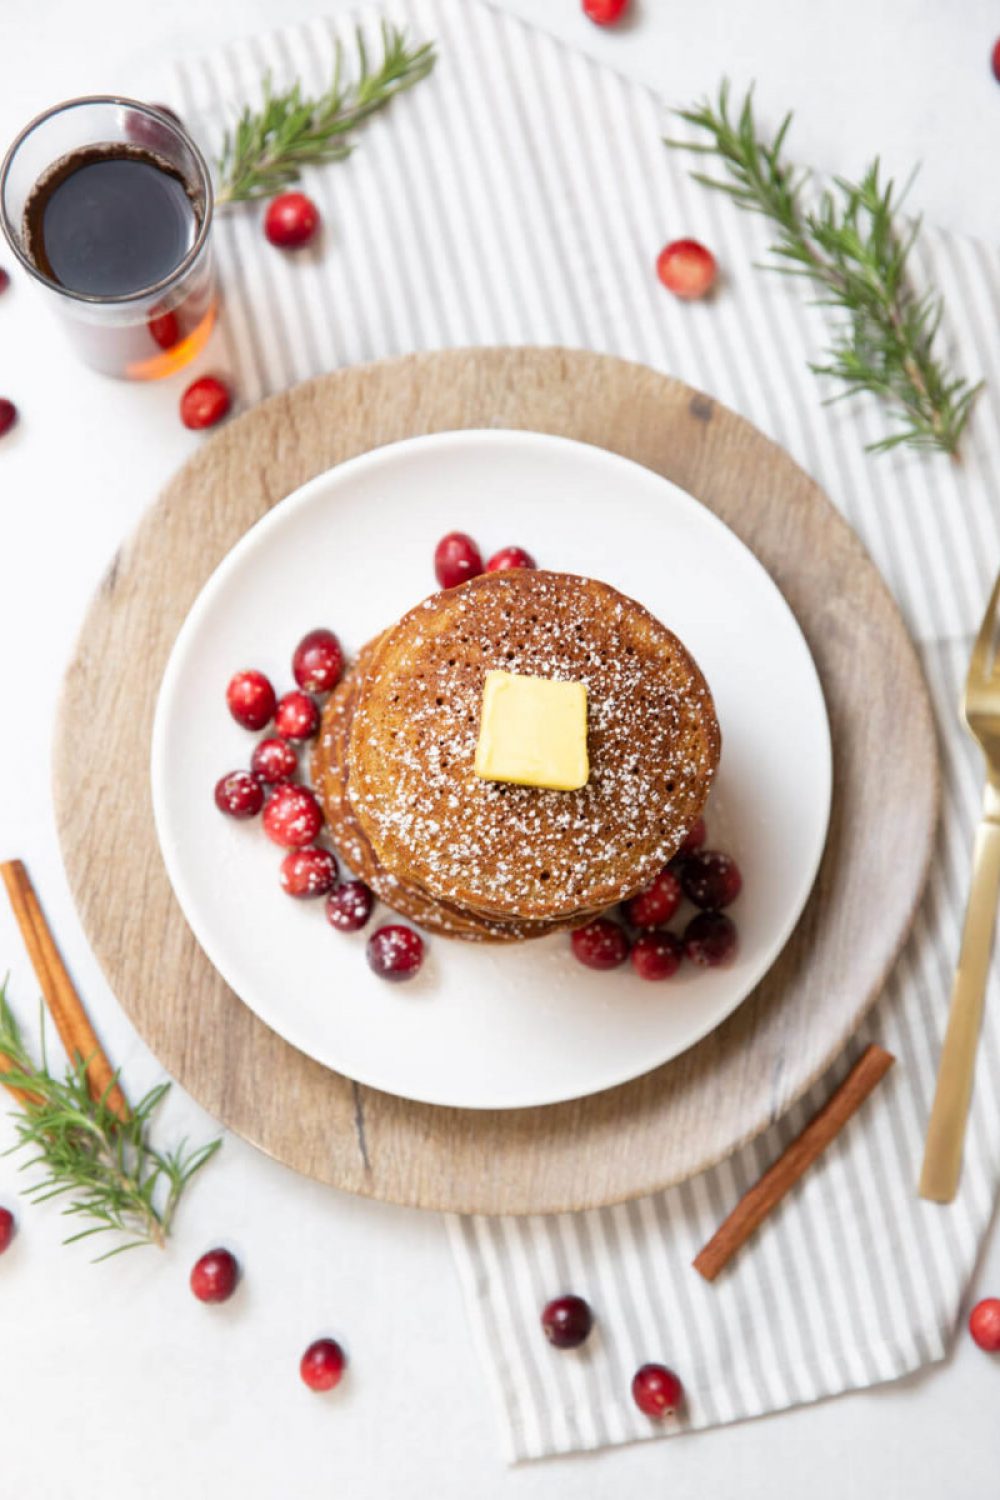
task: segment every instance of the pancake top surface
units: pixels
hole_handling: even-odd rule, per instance
[[[703,806],[719,756],[720,736],[711,695],[698,667],[679,640],[640,605],[605,584],[571,575],[519,570],[484,575],[423,601],[382,638],[372,660],[351,729],[351,800],[381,862],[435,894],[499,916],[547,917],[610,904],[645,884],[676,850]],[[474,770],[485,674],[490,670],[584,682],[587,688],[590,779],[580,791],[554,791],[481,780]]]

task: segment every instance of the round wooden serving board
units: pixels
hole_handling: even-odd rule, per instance
[[[337,1187],[404,1204],[457,1211],[516,1213],[577,1209],[638,1196],[692,1175],[721,1159],[780,1115],[837,1055],[875,998],[910,924],[930,858],[937,814],[938,772],[931,714],[917,659],[889,594],[855,536],[813,482],[772,441],[706,396],[641,366],[585,352],[510,348],[430,353],[337,372],[278,395],[227,425],[183,468],[116,558],[90,608],[64,687],[55,748],[57,814],[68,873],[87,933],[121,1002],[163,1064],[215,1117],[286,1164]],[[828,844],[816,887],[793,937],[766,979],[725,1024],[684,1055],[631,1084],[582,1100],[534,1110],[482,1112],[422,1106],[357,1085],[301,1055],[261,1023],[224,984],[191,936],[172,893],[158,852],[150,803],[149,744],[157,687],[175,635],[208,575],[252,523],[305,480],[356,454],[418,433],[484,427],[534,429],[606,447],[667,476],[717,513],[760,558],[788,600],[809,641],[824,687],[834,744],[835,788]],[[608,549],[638,540],[616,537],[609,507]]]

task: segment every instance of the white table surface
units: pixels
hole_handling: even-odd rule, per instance
[[[227,1496],[264,1500],[287,1495],[562,1500],[654,1493],[745,1500],[985,1497],[998,1494],[1000,1369],[961,1335],[947,1365],[884,1388],[707,1434],[505,1470],[485,1375],[477,1363],[440,1219],[352,1199],[302,1180],[230,1138],[223,1155],[190,1194],[169,1252],[143,1251],[95,1268],[83,1248],[62,1248],[58,1213],[19,1202],[15,1162],[0,1158],[0,1201],[17,1207],[22,1231],[0,1265],[0,1406],[3,1416],[2,1494],[32,1500],[92,1500],[109,1493],[159,1500]],[[144,389],[105,381],[73,364],[48,317],[20,278],[0,303],[0,394],[16,400],[24,419],[0,450],[0,685],[0,855],[28,861],[76,978],[133,1095],[160,1071],[118,1008],[91,955],[69,898],[55,836],[49,786],[49,745],[58,686],[84,607],[116,547],[168,476],[198,445],[175,417],[179,380]],[[601,33],[580,18],[576,0],[502,0],[682,102],[714,87],[721,74],[758,79],[761,107],[801,111],[792,144],[802,158],[854,173],[876,147],[900,175],[917,158],[925,165],[912,200],[933,219],[989,238],[997,232],[996,148],[1000,93],[988,67],[1000,13],[986,0],[945,7],[931,0],[849,0],[805,6],[782,0],[643,0],[630,27]],[[0,143],[41,107],[73,93],[141,90],[163,59],[337,6],[337,0],[169,0],[2,0],[0,7]],[[247,1270],[239,1295],[226,1308],[202,1308],[186,1289],[189,1264],[215,1242],[231,1244]],[[297,1356],[315,1335],[340,1335],[353,1360],[349,1378],[332,1398],[315,1398],[297,1380]],[[0,902],[0,971],[10,968],[12,999],[23,1017],[34,1016],[37,990],[12,920]],[[175,1089],[164,1126],[204,1138],[213,1124]],[[1000,1293],[1000,1236],[994,1233],[975,1284],[979,1295]],[[0,1147],[13,1138],[0,1120]]]

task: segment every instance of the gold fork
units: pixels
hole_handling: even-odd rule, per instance
[[[996,646],[1000,607],[1000,579],[998,575],[973,651],[965,687],[963,714],[969,730],[984,752],[987,774],[982,817],[975,836],[971,884],[960,951],[919,1184],[920,1196],[941,1203],[953,1201],[961,1173],[963,1147],[1000,889],[1000,653]]]

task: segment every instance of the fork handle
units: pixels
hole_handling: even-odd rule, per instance
[[[952,991],[948,1023],[939,1068],[934,1101],[927,1133],[919,1188],[920,1196],[943,1204],[954,1200],[961,1172],[964,1142],[1000,888],[1000,790],[988,784],[985,795],[984,815],[977,830],[973,854],[972,877],[959,960]]]

